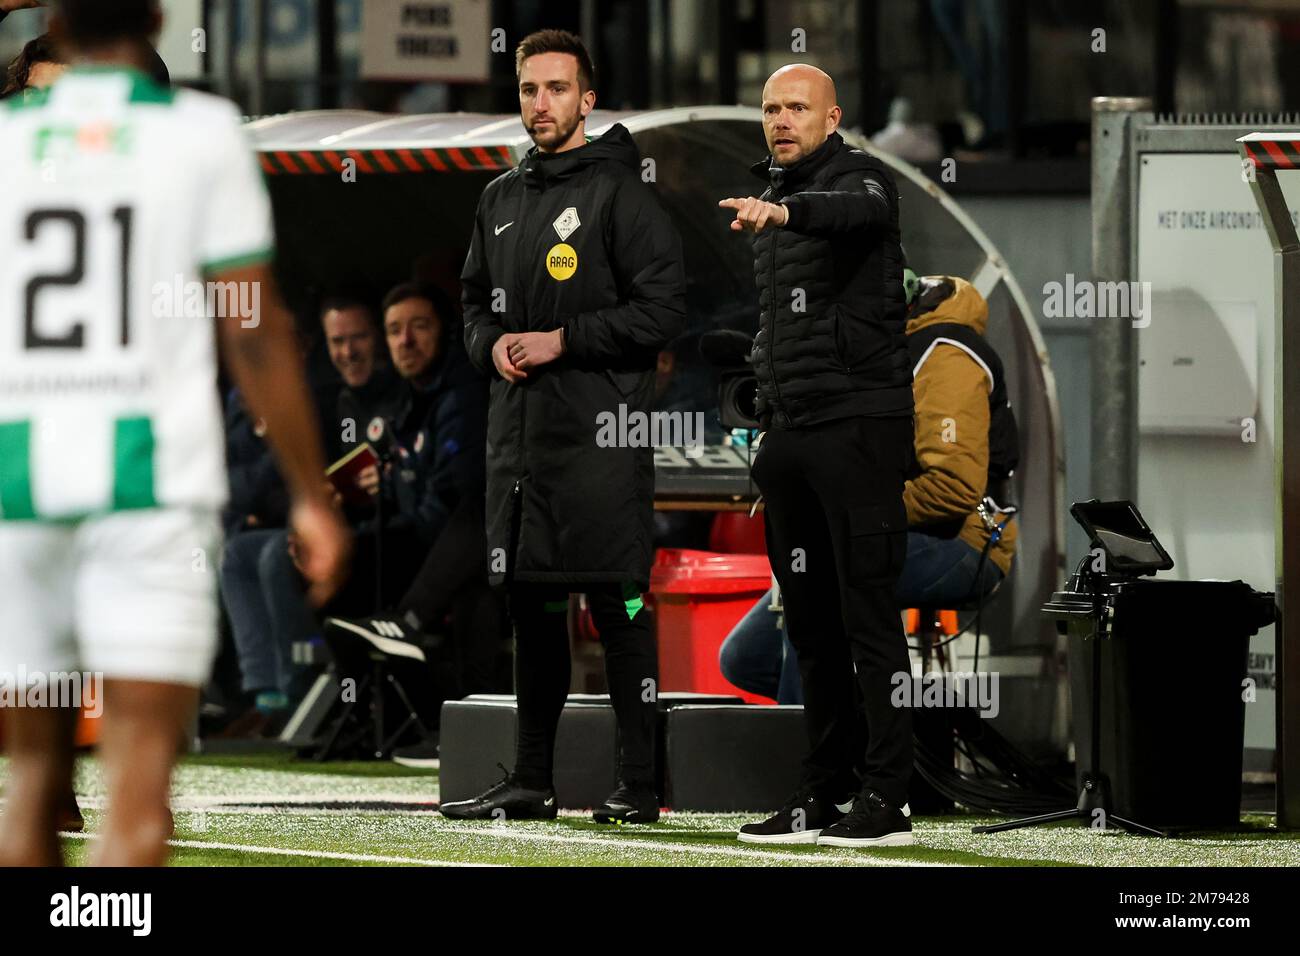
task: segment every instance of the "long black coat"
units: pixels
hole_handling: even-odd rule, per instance
[[[480,199],[472,243],[462,275],[466,346],[473,363],[492,378],[488,427],[487,527],[490,580],[566,584],[632,582],[647,586],[653,546],[653,448],[599,446],[598,415],[650,411],[656,354],[685,327],[685,289],[680,236],[649,185],[641,180],[639,152],[626,128],[616,124],[604,135],[576,149],[549,156],[532,149],[518,167],[490,183]],[[515,386],[498,376],[491,358],[492,345],[506,332],[549,331],[564,328],[567,353]]]

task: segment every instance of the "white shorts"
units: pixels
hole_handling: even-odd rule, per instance
[[[0,680],[38,673],[101,672],[106,678],[150,681],[199,686],[208,679],[217,646],[216,564],[221,540],[220,522],[215,512],[178,509],[131,510],[69,523],[0,521]]]

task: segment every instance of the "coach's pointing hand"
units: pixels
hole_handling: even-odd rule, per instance
[[[788,222],[788,208],[782,204],[771,203],[752,197],[745,198],[730,198],[719,201],[719,207],[736,210],[736,217],[729,227],[734,231],[748,230],[758,234],[768,227],[782,227]]]

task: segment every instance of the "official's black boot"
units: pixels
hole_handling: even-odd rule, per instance
[[[596,822],[607,824],[612,823],[619,824],[652,823],[659,819],[660,811],[659,800],[652,787],[647,784],[627,783],[620,781],[618,787],[602,804],[593,811],[593,817]]]
[[[533,789],[520,786],[514,774],[507,772],[504,779],[483,793],[471,799],[441,804],[440,811],[444,816],[453,819],[480,820],[506,819],[513,820],[536,819],[554,819],[557,815],[557,804],[553,788]]]

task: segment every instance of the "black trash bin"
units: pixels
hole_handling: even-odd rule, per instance
[[[1273,594],[1257,592],[1243,581],[1182,581],[1137,579],[1115,584],[1110,637],[1102,644],[1101,768],[1111,779],[1114,813],[1146,825],[1161,828],[1216,828],[1237,826],[1240,814],[1247,666],[1249,638],[1274,618]],[[1079,781],[1090,768],[1091,641],[1079,639],[1092,631],[1090,622],[1071,622],[1070,662],[1073,726]]]

